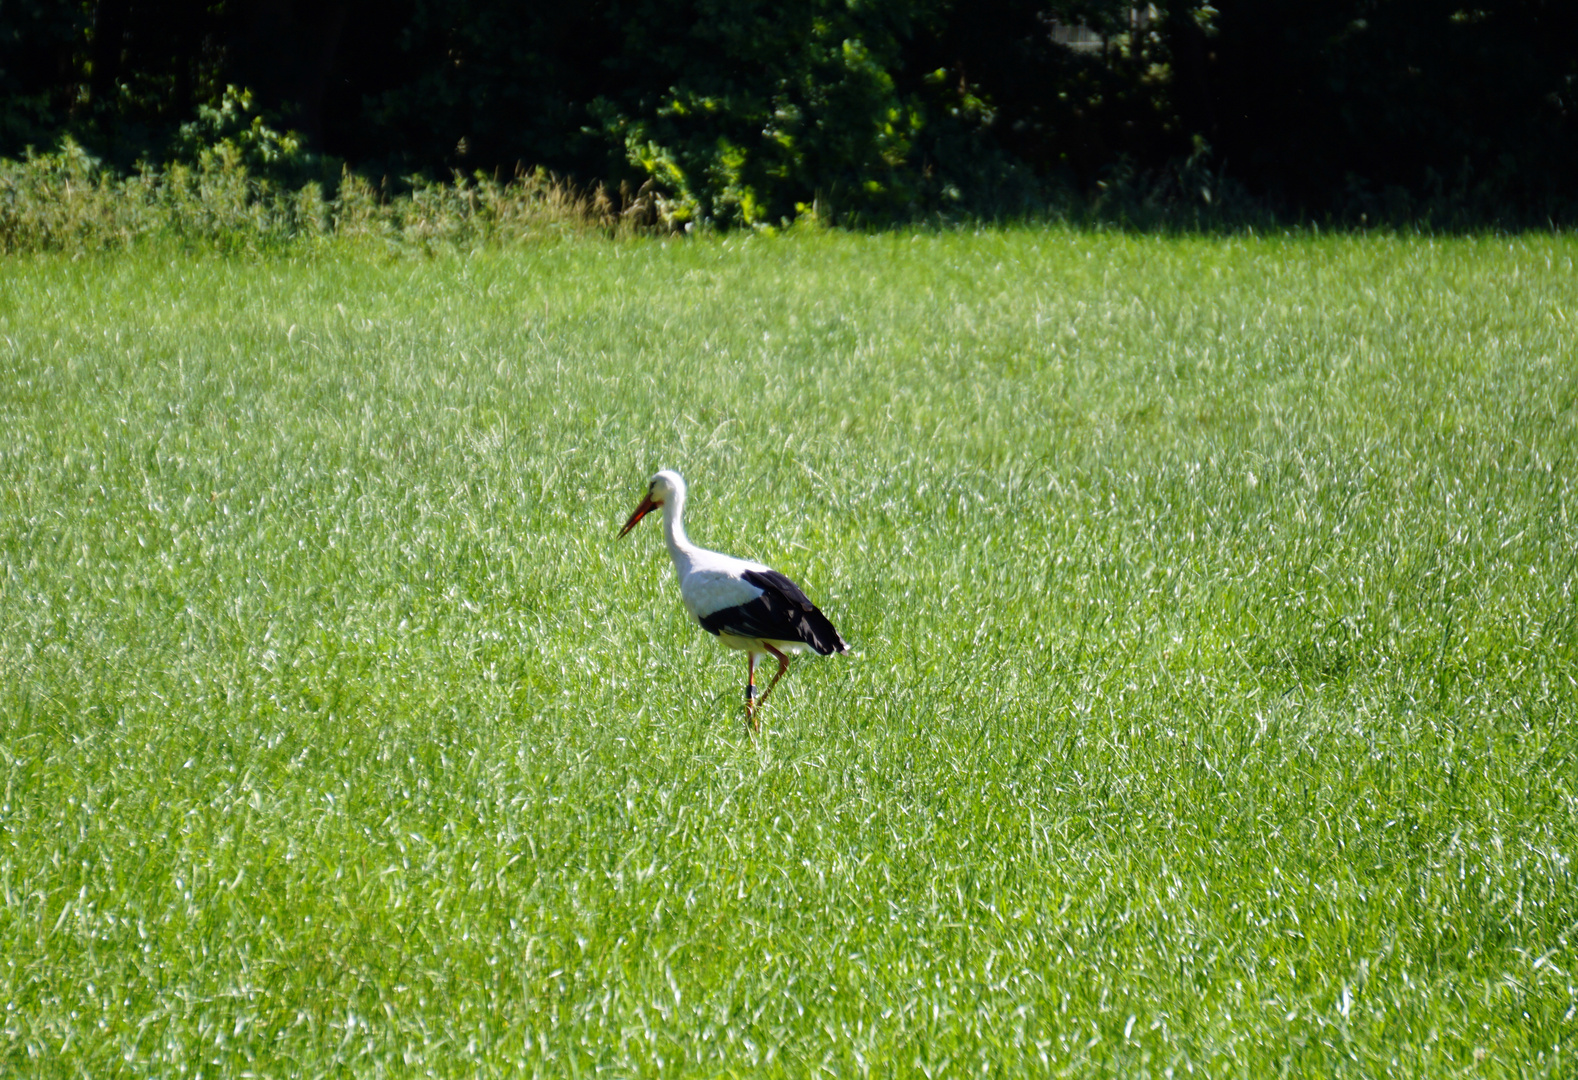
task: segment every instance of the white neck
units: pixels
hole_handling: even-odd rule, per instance
[[[665,502],[663,508],[663,525],[666,543],[677,569],[683,574],[684,567],[690,563],[692,555],[697,549],[689,540],[684,530],[683,516],[686,494],[685,488],[679,487]]]

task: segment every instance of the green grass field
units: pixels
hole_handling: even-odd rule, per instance
[[[148,249],[104,259],[28,258],[0,263],[0,1069],[9,1076],[1575,1076],[1578,1061],[1578,241],[1570,237],[1172,239],[1031,230],[565,243],[433,258],[351,249],[243,260]],[[688,476],[694,540],[772,564],[802,582],[857,651],[798,662],[766,708],[759,740],[742,726],[743,662],[688,621],[656,526],[613,538],[659,466]]]

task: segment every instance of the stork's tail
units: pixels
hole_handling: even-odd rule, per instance
[[[825,655],[847,652],[849,647],[843,640],[829,619],[818,609],[813,606],[809,611],[804,613],[801,624],[802,637],[818,654]]]

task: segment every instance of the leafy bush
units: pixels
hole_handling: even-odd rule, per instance
[[[202,167],[232,170],[239,166],[254,176],[275,178],[287,181],[307,176],[319,168],[319,157],[306,151],[304,135],[294,130],[280,130],[271,123],[274,119],[258,108],[251,90],[228,85],[218,103],[198,105],[197,118],[180,126],[173,148],[174,160]]]
[[[638,92],[596,99],[590,106],[604,136],[621,148],[628,162],[663,191],[662,212],[674,223],[759,225],[794,216],[797,207],[818,198],[850,213],[899,211],[916,197],[915,175],[906,167],[921,119],[913,103],[898,94],[889,71],[896,46],[891,38],[868,45],[869,32],[845,4],[740,5],[687,27],[646,27],[646,50],[684,58],[657,81],[668,84],[660,94]],[[698,38],[701,46],[682,51],[676,37]]]
[[[1131,149],[1148,168],[1161,162],[1144,151],[1159,111],[1156,86],[1135,75],[1159,64],[1164,52],[1159,36],[1123,36],[1113,2],[1083,4],[1079,18],[1106,20],[1127,45],[1102,56],[1077,56],[1051,42],[1047,5],[1017,0],[964,5],[948,0],[807,0],[790,4],[757,0],[724,5],[698,0],[630,4],[596,0],[572,8],[522,9],[506,0],[417,0],[404,58],[417,75],[375,97],[373,130],[359,134],[361,156],[420,163],[504,165],[533,160],[618,182],[651,183],[658,212],[672,226],[772,226],[816,208],[822,220],[868,223],[942,215],[1018,214],[1046,205],[1048,194],[1087,182],[1102,162],[1085,161],[1080,146],[1097,146],[1104,155]]]
[[[330,236],[413,245],[513,242],[571,232],[628,233],[652,227],[656,221],[650,189],[626,193],[616,200],[600,189],[585,192],[545,172],[526,173],[506,182],[458,177],[448,184],[415,180],[409,192],[391,197],[356,174],[343,171],[331,196],[314,180],[294,188],[250,172],[245,152],[227,139],[198,153],[195,166],[177,161],[163,170],[145,166],[122,178],[69,138],[57,153],[28,155],[21,161],[0,160],[0,252],[89,251],[125,247],[150,237],[244,251]]]

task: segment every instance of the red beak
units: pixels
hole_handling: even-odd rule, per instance
[[[619,539],[631,531],[646,514],[657,508],[659,504],[653,502],[648,494],[643,499],[629,518],[618,535]]]

